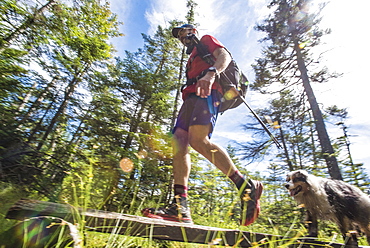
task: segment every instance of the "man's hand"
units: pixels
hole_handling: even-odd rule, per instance
[[[214,82],[215,81],[216,73],[212,71],[208,71],[206,75],[200,79],[198,81],[196,85],[196,95],[201,97],[203,98],[207,98],[211,93],[211,89]],[[213,53],[213,55],[216,60],[216,61],[213,66],[217,69],[218,73],[219,73],[225,70],[232,59],[229,53],[223,48],[217,48]]]
[[[213,72],[207,72],[207,74],[200,79],[198,81],[196,85],[196,95],[201,97],[202,98],[207,98],[211,93],[211,89],[213,84],[215,80],[215,73]]]

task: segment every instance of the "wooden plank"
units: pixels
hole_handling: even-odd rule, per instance
[[[77,209],[69,205],[26,199],[21,199],[10,208],[5,218],[23,220],[26,218],[40,216],[50,216],[62,218],[72,223],[81,223],[81,220],[85,222],[85,226],[90,230],[99,232],[110,233],[166,240],[196,243],[207,244],[213,244],[244,247],[249,247],[258,245],[261,247],[268,247],[288,244],[293,239],[275,235],[259,233],[253,233],[239,230],[227,229],[197,225],[160,220],[124,214],[90,209]],[[329,245],[312,239],[308,245],[318,247],[327,246]],[[302,240],[298,240],[290,245],[292,247],[298,246],[302,247]],[[343,247],[343,244],[330,244],[331,247],[338,248]]]

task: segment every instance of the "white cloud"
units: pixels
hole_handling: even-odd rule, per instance
[[[370,52],[366,47],[368,32],[367,24],[370,23],[370,17],[368,13],[370,6],[370,2],[366,0],[354,0],[350,2],[343,0],[336,0],[329,3],[323,10],[323,19],[320,26],[330,28],[333,32],[322,40],[327,44],[322,46],[322,51],[329,51],[324,54],[325,62],[330,70],[343,73],[343,77],[337,79],[333,79],[323,85],[319,85],[315,87],[319,101],[323,102],[327,106],[335,104],[342,108],[347,108],[350,119],[346,123],[349,127],[348,131],[350,135],[356,135],[349,137],[351,142],[351,150],[355,163],[364,162],[369,174],[370,172],[370,157],[366,151],[370,144],[370,135],[369,128],[370,124],[368,88],[370,81],[367,75],[368,67],[368,59],[370,56]]]
[[[111,11],[117,15],[118,21],[122,22],[124,24],[120,26],[120,32],[125,33],[123,34],[127,35],[127,30],[126,32],[127,27],[126,25],[130,17],[130,10],[132,7],[132,1],[134,0],[124,0],[120,1],[116,0],[112,0],[110,1]],[[124,39],[120,37],[119,38],[115,38],[111,39],[113,43],[114,43],[116,47],[125,47],[126,45],[129,41],[128,39]]]
[[[184,19],[187,11],[186,4],[186,0],[178,0],[174,1],[170,0],[155,0],[151,2],[150,9],[146,10],[145,17],[150,26],[148,33],[150,36],[156,32],[158,25],[165,27],[169,26],[169,21],[176,20],[174,19],[182,20]]]

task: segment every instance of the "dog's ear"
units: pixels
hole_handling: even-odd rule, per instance
[[[286,179],[287,182],[291,180],[292,176],[294,173],[294,171],[292,171],[288,173],[287,172]]]
[[[287,174],[286,181],[289,181],[293,179],[295,181],[306,181],[306,178],[307,180],[309,174],[308,173],[307,171],[303,170],[298,170],[290,172]]]
[[[308,175],[309,175],[307,171],[303,170],[299,170],[295,172],[294,175],[294,181],[300,181],[307,182]]]
[[[297,172],[299,176],[299,177],[303,177],[307,178],[309,174],[308,173],[306,170],[298,170]]]

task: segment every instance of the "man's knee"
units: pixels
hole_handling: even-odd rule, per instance
[[[199,150],[203,145],[204,147],[204,141],[198,137],[196,136],[190,136],[189,139],[189,143],[191,147],[197,151],[199,151]]]
[[[205,137],[198,134],[193,134],[189,133],[189,144],[192,148],[201,153],[205,149],[207,149],[207,144],[209,143],[208,136]]]
[[[192,125],[194,126],[190,126],[188,134],[188,141],[190,146],[194,149],[202,154],[207,147],[207,144],[209,144],[209,140],[208,136],[210,128],[210,125]]]

